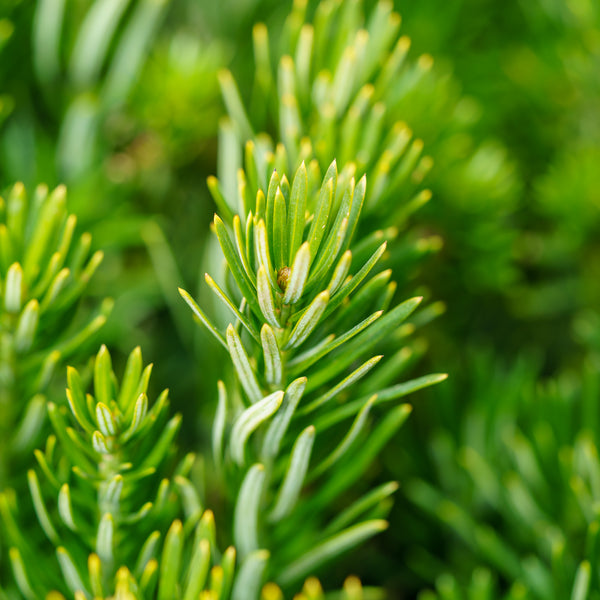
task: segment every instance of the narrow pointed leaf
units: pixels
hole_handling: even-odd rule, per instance
[[[58,511],[61,518],[66,525],[73,531],[77,531],[77,526],[74,519],[70,494],[69,484],[65,483],[61,487],[58,497]]]
[[[260,314],[258,304],[255,298],[255,290],[254,285],[247,275],[241,260],[230,239],[225,226],[221,219],[216,214],[214,220],[215,230],[222,250],[230,270],[243,296],[245,297],[251,308]]]
[[[258,533],[258,520],[261,497],[266,475],[264,468],[261,464],[254,464],[248,471],[241,485],[236,504],[234,515],[234,536],[236,547],[242,558],[259,548]]]
[[[114,521],[112,516],[109,512],[103,515],[103,516],[98,527],[97,539],[96,540],[96,552],[104,564],[110,565],[114,563],[113,549]]]
[[[260,263],[265,268],[270,283],[273,288],[276,288],[277,284],[274,274],[274,269],[271,258],[271,245],[268,239],[266,223],[261,219],[257,224],[255,229],[256,251],[257,256]]]
[[[279,328],[280,326],[276,310],[271,287],[265,267],[262,264],[259,268],[257,275],[257,292],[258,302],[263,315],[266,320],[272,327]]]
[[[241,565],[236,575],[231,595],[231,600],[248,600],[248,598],[258,598],[262,587],[263,579],[269,557],[269,552],[265,550],[259,550],[248,555]]]
[[[319,408],[334,398],[345,389],[352,385],[366,375],[378,364],[383,355],[378,355],[368,360],[351,373],[327,392],[310,403],[297,414],[302,415],[308,414]],[[310,381],[308,387],[310,390]]]
[[[288,215],[289,265],[293,262],[297,252],[301,245],[304,229],[308,180],[306,168],[303,161],[297,170],[292,185]]]
[[[215,461],[217,468],[219,469],[222,463],[223,455],[223,442],[227,416],[227,394],[225,386],[222,381],[218,381],[218,402],[212,429],[212,446],[213,458]]]
[[[296,347],[303,343],[308,336],[312,333],[319,323],[329,301],[329,292],[323,291],[316,297],[299,320],[293,330],[285,346],[285,349]]]
[[[281,404],[284,396],[284,391],[277,391],[262,399],[241,413],[232,426],[230,448],[232,460],[241,466],[244,462],[244,458],[246,442],[251,434],[266,420],[274,414]]]
[[[229,325],[226,332],[227,346],[229,350],[238,378],[248,397],[252,403],[258,402],[263,396],[254,372],[240,338],[232,325]]]
[[[160,578],[158,592],[158,600],[171,600],[177,596],[179,574],[184,541],[183,532],[183,527],[181,521],[177,520],[172,523],[167,533],[160,564]]]
[[[447,379],[447,374],[431,374],[392,386],[376,392],[377,397],[375,403],[377,405],[399,399],[409,394],[419,390],[441,382]],[[351,416],[360,410],[366,399],[363,397],[349,402],[337,408],[333,411],[317,420],[319,430],[328,428]]]
[[[300,298],[304,289],[304,286],[307,280],[310,266],[310,247],[307,241],[301,245],[296,254],[294,260],[289,281],[286,288],[283,300],[283,304],[295,304]]]
[[[194,549],[190,562],[188,576],[183,597],[183,600],[197,600],[205,585],[210,565],[210,543],[206,540],[201,540]]]
[[[208,273],[205,273],[205,280],[214,293],[242,324],[251,336],[258,342],[259,340],[256,329],[249,319],[239,311],[239,310],[235,305],[217,284]]]
[[[290,463],[283,482],[280,488],[275,505],[269,517],[269,521],[276,522],[290,514],[294,507],[298,499],[308,468],[315,435],[315,428],[311,425],[306,428],[298,437],[292,449],[291,454]]]
[[[319,476],[330,468],[340,459],[346,454],[354,442],[362,432],[366,424],[370,411],[376,400],[376,396],[372,396],[364,405],[356,417],[351,427],[344,437],[333,451],[328,454],[327,458],[318,465],[311,474],[311,478]]]
[[[333,179],[328,179],[321,190],[315,213],[307,239],[310,250],[311,262],[315,259],[322,240],[325,234],[335,191]]]
[[[295,357],[287,363],[288,370],[291,375],[305,370],[322,358],[351,339],[365,329],[380,317],[384,311],[377,311],[345,333],[338,337],[334,338],[320,348],[316,353],[309,351],[303,355],[299,355]]]
[[[138,345],[129,355],[123,376],[121,381],[121,385],[117,399],[118,404],[124,412],[131,403],[135,401],[139,395],[134,395],[139,382],[143,366],[141,349]]]
[[[280,269],[287,265],[288,253],[288,243],[286,223],[287,223],[286,202],[284,197],[280,189],[278,189],[275,198],[275,202],[273,218],[273,240],[272,244],[275,262],[275,268]]]
[[[282,359],[274,332],[269,325],[265,324],[261,330],[261,340],[265,365],[265,378],[270,385],[280,386],[283,376],[283,368]]]
[[[283,568],[278,577],[280,583],[287,586],[303,578],[325,563],[386,529],[388,525],[387,521],[377,520],[372,520],[353,526],[317,545],[295,561]]]
[[[281,407],[271,422],[264,438],[261,452],[261,456],[267,459],[271,459],[277,456],[284,436],[297,406],[301,398],[307,383],[306,377],[301,377],[290,383],[285,392]]]
[[[82,592],[87,595],[89,593],[78,571],[72,558],[68,552],[64,547],[58,547],[56,553],[65,582],[73,594],[77,592]]]
[[[178,288],[179,293],[200,321],[227,350],[227,344],[224,338],[213,325],[189,294],[181,288]]]

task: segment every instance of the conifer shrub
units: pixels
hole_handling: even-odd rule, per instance
[[[340,0],[230,0],[214,3],[185,0],[6,0],[0,14],[0,600],[336,600],[517,600],[598,600],[599,386],[600,318],[598,314],[598,7],[592,2],[462,3]]]

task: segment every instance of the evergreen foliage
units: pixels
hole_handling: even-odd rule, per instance
[[[85,344],[104,324],[112,306],[112,301],[106,301],[94,315],[78,318],[76,309],[89,282],[102,260],[102,251],[91,252],[91,237],[88,233],[78,236],[75,232],[77,219],[66,211],[66,189],[61,186],[52,191],[40,184],[29,196],[21,183],[10,188],[6,200],[0,198],[0,272],[2,313],[0,335],[1,354],[0,423],[0,489],[18,484],[18,476],[44,430],[47,396],[55,371],[61,370],[66,360],[85,359]]]
[[[0,13],[0,600],[281,600],[409,600],[600,600],[599,507],[600,276],[598,179],[600,7],[592,0],[536,0],[506,4],[483,0],[368,0],[227,0],[215,3],[190,0],[4,0]]]
[[[600,593],[597,566],[598,527],[596,499],[599,471],[598,454],[598,358],[590,358],[579,373],[566,373],[554,380],[538,384],[539,371],[524,359],[507,371],[493,366],[491,355],[472,361],[477,367],[469,396],[476,400],[467,406],[461,423],[451,423],[455,393],[438,399],[444,403],[443,416],[433,436],[431,456],[435,484],[416,478],[407,485],[407,495],[415,504],[442,524],[451,535],[446,538],[454,568],[461,573],[470,565],[480,563],[495,570],[503,579],[515,584],[509,598],[596,598]],[[482,568],[474,573],[472,587],[480,586],[492,593],[494,578]],[[453,597],[456,581],[444,574],[438,582],[440,598]],[[484,402],[492,401],[493,412],[479,400],[485,397],[475,390],[484,386],[489,389]]]

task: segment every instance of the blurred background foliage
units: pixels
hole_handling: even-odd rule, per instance
[[[447,306],[446,313],[427,325],[413,352],[419,358],[428,339],[428,366],[451,373],[449,383],[421,393],[410,421],[369,476],[374,481],[398,478],[402,483],[389,532],[329,575],[333,579],[350,568],[368,583],[385,581],[398,597],[412,597],[424,587],[423,598],[564,598],[592,563],[591,587],[598,589],[597,521],[598,365],[600,342],[600,5],[594,0],[516,0],[507,4],[488,0],[395,0],[394,7],[402,16],[400,33],[412,39],[403,78],[385,90],[385,105],[421,139],[434,164],[424,180],[434,197],[411,218],[412,232],[442,241],[413,278],[395,274],[403,283],[398,295],[419,291]],[[156,363],[155,390],[170,386],[173,406],[184,414],[181,444],[208,437],[210,414],[214,408],[216,366],[223,356],[206,333],[190,329],[188,313],[177,293],[177,285],[208,295],[199,266],[210,263],[209,223],[214,209],[205,178],[217,172],[217,127],[225,113],[218,82],[219,70],[230,68],[241,90],[251,90],[254,74],[252,27],[258,22],[280,31],[292,5],[268,0],[194,1],[190,0],[3,0],[0,4],[0,191],[7,192],[14,181],[69,186],[69,208],[106,256],[89,289],[99,302],[108,293],[117,301],[103,333],[119,364],[135,343],[143,346],[145,357]]]

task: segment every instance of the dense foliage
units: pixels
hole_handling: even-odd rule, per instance
[[[592,0],[475,1],[276,0],[5,0],[0,3],[0,599],[363,600],[385,598],[432,600],[600,600],[600,102],[600,6]]]

